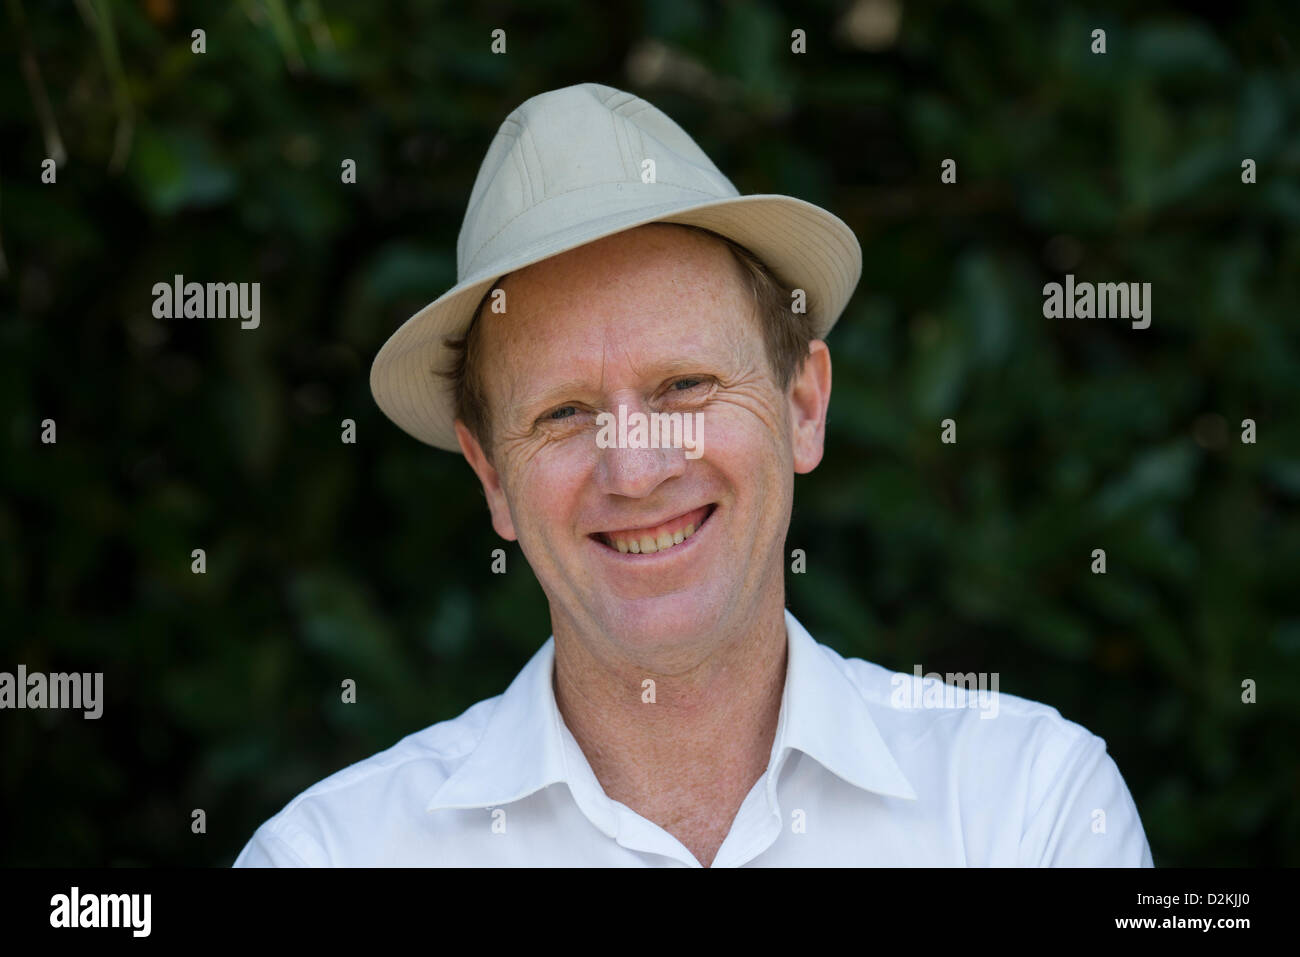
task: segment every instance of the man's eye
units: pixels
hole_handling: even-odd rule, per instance
[[[547,416],[548,419],[555,420],[564,419],[576,414],[576,409],[571,406],[566,406],[555,410]]]
[[[695,378],[688,378],[675,381],[673,389],[677,391],[684,391],[698,385],[702,380]]]

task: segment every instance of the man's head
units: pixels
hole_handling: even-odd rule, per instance
[[[814,335],[807,311],[793,312],[791,292],[765,263],[743,246],[724,236],[701,227],[670,223],[655,223],[647,228],[658,230],[666,227],[708,238],[730,250],[738,280],[752,300],[754,317],[764,341],[768,359],[779,386],[784,389],[801,366]],[[455,417],[464,423],[481,445],[490,461],[492,456],[492,422],[484,378],[482,316],[507,277],[502,277],[485,292],[464,335],[445,339],[453,357],[444,375],[450,380],[455,404]]]
[[[602,652],[650,661],[692,660],[711,639],[741,631],[758,607],[783,596],[783,546],[792,508],[793,473],[811,471],[821,457],[831,364],[824,342],[810,339],[784,290],[772,286],[713,234],[668,224],[653,224],[618,233],[512,273],[499,283],[507,298],[504,314],[482,308],[463,345],[457,371],[459,445],[484,486],[496,531],[519,543],[549,599],[555,629],[605,637]],[[682,448],[601,448],[597,413],[625,411],[702,414],[702,456],[690,459]],[[616,542],[660,537],[691,525],[696,534],[650,555],[619,552]]]

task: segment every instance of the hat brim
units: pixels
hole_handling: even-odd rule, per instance
[[[805,291],[815,336],[823,339],[838,320],[861,276],[862,252],[853,231],[838,217],[806,201],[784,195],[758,194],[615,213],[583,222],[580,227],[554,234],[507,259],[492,263],[492,273],[468,277],[406,320],[384,343],[371,366],[370,387],[376,402],[385,415],[411,436],[438,449],[460,451],[454,428],[454,395],[445,373],[452,357],[443,340],[464,335],[483,296],[503,275],[639,225],[660,222],[699,226],[717,232],[748,248],[786,282]]]

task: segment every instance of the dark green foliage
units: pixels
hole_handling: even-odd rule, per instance
[[[1002,691],[1043,701],[1105,738],[1137,801],[1157,865],[1300,864],[1300,335],[1300,23],[1291,4],[1009,4],[906,5],[897,33],[866,49],[838,30],[846,4],[657,2],[620,11],[610,5],[297,2],[10,3],[0,33],[0,247],[0,669],[105,671],[106,705],[99,722],[64,712],[0,712],[0,794],[7,805],[0,863],[228,864],[260,822],[309,784],[503,688],[550,631],[546,603],[517,546],[494,538],[478,484],[461,458],[416,444],[380,415],[367,388],[370,359],[396,325],[455,282],[455,238],[479,161],[503,116],[535,92],[592,79],[643,94],[691,132],[742,192],[783,192],[825,205],[855,228],[866,254],[863,282],[829,341],[836,370],[825,460],[798,483],[789,547],[806,549],[808,573],[788,576],[788,604],[822,642],[898,670],[999,671]],[[262,327],[153,319],[151,286],[173,277],[262,283]],[[1041,287],[1069,272],[1081,280],[1152,282],[1154,322],[1044,319]],[[54,186],[39,182],[54,137],[67,149]],[[509,574],[486,573],[498,544],[508,552]],[[958,444],[940,445],[940,419],[957,420]],[[357,681],[357,705],[339,705],[341,679]],[[207,550],[207,575],[190,574],[191,548]],[[357,421],[358,445],[339,443],[341,419]],[[39,443],[44,418],[58,420],[58,445]],[[807,30],[808,54],[790,54],[791,29]],[[508,31],[507,55],[488,52],[495,27]],[[1090,574],[1092,549],[1107,550],[1107,575]],[[340,184],[342,159],[357,161],[358,184]],[[206,29],[207,54],[190,53],[190,30]],[[1241,444],[1241,419],[1257,421],[1258,444]],[[957,159],[957,184],[940,184],[940,163]],[[1089,52],[1093,28],[1107,30],[1107,54]],[[192,809],[206,809],[208,833],[190,833]],[[1240,182],[1244,157],[1258,163],[1258,184]],[[1258,704],[1241,703],[1243,679],[1258,682]]]

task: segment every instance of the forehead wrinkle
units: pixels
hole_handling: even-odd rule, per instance
[[[627,378],[629,387],[634,388],[642,384],[655,384],[662,377],[697,367],[707,349],[708,338],[684,333],[672,325],[665,324],[648,334],[640,334],[632,338],[617,336],[607,323],[602,340],[602,361],[600,385],[603,394],[607,389],[609,380],[617,370],[624,370],[620,378]]]
[[[523,322],[500,323],[512,315],[488,313],[500,346],[492,352],[506,355],[504,393],[510,406],[529,400],[525,370],[531,360],[546,359],[543,346],[566,346],[553,323],[542,322],[542,313],[528,309],[527,301],[544,301],[546,310],[587,314],[579,329],[601,335],[597,387],[603,395],[620,360],[637,380],[659,367],[673,366],[685,370],[715,343],[734,361],[745,364],[747,332],[761,340],[738,265],[721,243],[692,232],[654,224],[598,241],[599,249],[585,247],[518,271],[499,281],[517,286],[520,273],[527,287]],[[701,316],[685,345],[691,354],[684,357],[678,345],[664,350],[643,348],[649,342],[657,346],[665,339],[681,341],[680,318],[694,309]],[[737,305],[747,314],[742,322],[717,323],[715,317]],[[638,322],[653,333],[626,336],[627,323],[615,323],[610,314],[631,318],[636,333]],[[571,372],[581,359],[580,349],[570,346],[560,350]],[[526,292],[517,288],[508,293],[516,301]],[[508,307],[518,317],[520,307],[513,302]],[[669,324],[650,320],[671,315]],[[638,237],[630,237],[639,230],[649,230]],[[721,281],[723,271],[730,281]]]
[[[658,384],[659,380],[681,374],[715,372],[726,378],[746,372],[761,356],[764,346],[761,334],[749,315],[737,315],[731,320],[716,321],[707,312],[699,323],[683,331],[680,322],[655,323],[648,332],[641,330],[633,337],[622,336],[611,323],[603,326],[600,390],[605,395],[610,377],[627,378],[629,388]]]
[[[656,330],[655,334],[637,338],[637,345],[648,340],[657,343],[669,338],[674,344],[663,356],[657,355],[645,361],[661,364],[689,364],[689,360],[702,358],[700,353],[715,344],[731,350],[741,351],[743,340],[737,336],[737,331],[759,332],[752,325],[753,304],[747,295],[733,262],[717,263],[717,257],[708,265],[721,268],[702,268],[701,256],[686,256],[687,250],[675,250],[673,258],[680,269],[680,263],[690,260],[691,273],[684,279],[676,269],[665,278],[648,278],[654,274],[641,273],[645,281],[654,283],[660,292],[652,301],[634,313],[645,318],[647,328]],[[680,322],[650,323],[650,313],[662,318],[666,313],[676,320],[684,316],[690,321],[692,312],[698,319],[690,325],[690,337],[684,337]],[[647,372],[629,351],[633,347],[630,342],[622,348],[625,360],[636,375]],[[714,317],[738,308],[746,315],[740,323],[716,322]],[[693,355],[683,358],[677,345],[682,339]],[[605,334],[607,342],[612,336],[610,325],[606,323]],[[718,253],[732,259],[725,249],[718,249]]]

